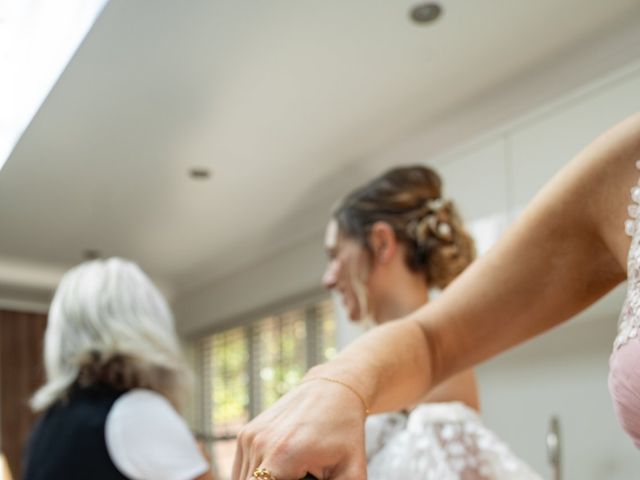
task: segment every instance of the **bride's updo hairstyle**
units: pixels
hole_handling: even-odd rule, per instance
[[[406,264],[412,271],[424,273],[427,284],[432,288],[444,288],[471,263],[475,256],[474,241],[464,227],[460,217],[451,201],[442,198],[442,181],[436,172],[424,166],[395,167],[352,193],[339,203],[333,214],[341,234],[358,241],[369,255],[373,254],[369,239],[371,228],[376,222],[383,222],[392,227],[398,242],[404,246],[406,253]]]

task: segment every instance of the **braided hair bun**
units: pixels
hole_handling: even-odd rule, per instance
[[[392,169],[345,197],[335,210],[333,215],[337,222],[341,233],[360,242],[368,252],[372,251],[369,242],[370,229],[376,222],[383,221],[392,227],[398,241],[406,248],[406,264],[412,271],[424,273],[427,284],[431,287],[444,288],[471,263],[475,256],[474,241],[466,230],[453,202],[442,198],[442,182],[436,171],[424,166],[407,166]]]

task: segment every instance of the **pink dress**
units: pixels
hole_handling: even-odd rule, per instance
[[[620,316],[617,336],[614,343],[613,352],[610,358],[609,389],[613,401],[614,409],[623,428],[629,434],[636,446],[640,449],[640,338],[638,334],[640,330],[640,229],[637,222],[640,217],[640,186],[635,186],[631,191],[631,197],[634,203],[629,206],[629,215],[631,219],[627,220],[625,227],[626,233],[633,237],[628,256],[628,281],[626,298]],[[640,161],[635,165],[640,169]]]

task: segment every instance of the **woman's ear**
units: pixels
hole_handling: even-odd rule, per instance
[[[395,256],[397,249],[397,241],[395,233],[392,227],[388,223],[381,221],[377,221],[372,227],[370,235],[370,244],[372,249],[375,262],[384,264],[389,262]]]

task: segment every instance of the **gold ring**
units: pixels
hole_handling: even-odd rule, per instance
[[[269,470],[262,468],[257,468],[253,473],[252,478],[254,478],[260,480],[277,480],[275,476],[273,476]]]

